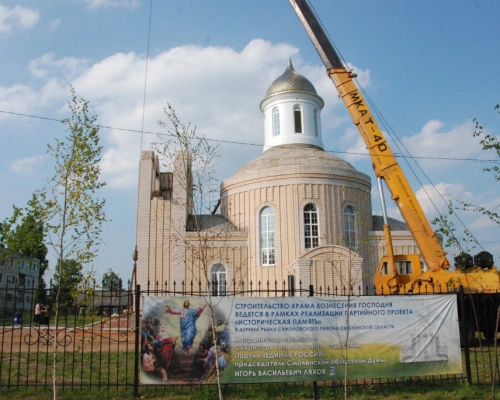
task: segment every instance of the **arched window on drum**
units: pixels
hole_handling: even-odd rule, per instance
[[[319,137],[319,122],[318,115],[318,111],[315,107],[313,114],[314,112],[314,132],[316,137]]]
[[[299,105],[295,105],[293,109],[294,111],[294,129],[295,133],[303,133],[303,130],[302,125],[303,127],[302,120],[302,111],[300,106]]]
[[[273,136],[279,136],[280,134],[280,113],[278,108],[276,106],[273,110],[272,116],[273,130]]]

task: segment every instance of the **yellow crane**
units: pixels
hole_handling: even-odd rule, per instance
[[[442,247],[422,209],[418,200],[390,147],[360,91],[353,80],[356,76],[344,64],[329,40],[307,0],[289,0],[315,47],[326,68],[327,72],[359,131],[369,151],[382,198],[382,205],[384,216],[384,229],[387,253],[380,261],[374,279],[374,283],[377,294],[430,293],[438,293],[454,286],[463,285],[466,292],[475,293],[491,293],[498,292],[500,288],[500,276],[497,268],[493,266],[493,256],[484,250],[474,257],[459,258],[456,269],[450,269],[450,264]],[[381,181],[385,182],[420,251],[420,254],[394,254],[390,230],[385,211],[385,204]]]

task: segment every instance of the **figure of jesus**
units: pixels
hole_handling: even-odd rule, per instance
[[[196,325],[196,321],[203,311],[206,306],[194,308],[195,307],[190,307],[190,302],[186,299],[181,310],[173,310],[170,306],[166,305],[166,314],[180,315],[180,328],[181,334],[182,348],[186,354],[191,348],[193,344],[194,338],[197,333]]]

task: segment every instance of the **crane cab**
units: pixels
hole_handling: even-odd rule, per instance
[[[375,290],[377,294],[394,294],[402,292],[408,283],[412,281],[423,273],[423,266],[419,254],[411,254],[407,255],[394,255],[394,267],[391,267],[388,255],[383,257],[382,258],[376,272],[374,279]]]

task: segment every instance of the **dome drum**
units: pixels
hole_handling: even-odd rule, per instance
[[[313,145],[323,149],[323,144],[321,138],[321,121],[320,114],[324,104],[322,98],[318,96],[312,83],[294,70],[290,60],[289,65],[284,73],[272,83],[260,105],[261,110],[265,117],[265,141],[264,152],[274,146],[297,143]]]
[[[311,96],[302,95],[299,101],[295,94],[285,93],[268,99],[263,104],[266,110],[265,115],[265,144],[264,151],[273,146],[296,143],[299,144],[308,144],[323,148],[321,130],[320,107],[316,99]],[[275,127],[275,113],[279,112],[280,128],[279,134],[276,134]],[[300,132],[297,132],[297,125],[295,119],[299,110],[300,120]]]

